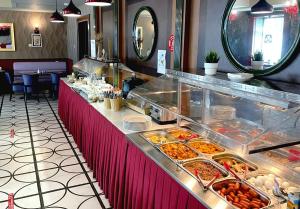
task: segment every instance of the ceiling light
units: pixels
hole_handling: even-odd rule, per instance
[[[91,6],[101,6],[99,7],[111,6],[112,2],[112,0],[85,0],[85,4]]]
[[[64,22],[64,18],[63,17],[57,10],[57,0],[56,1],[56,11],[52,14],[50,18],[50,22],[55,23],[62,23]]]
[[[73,0],[70,0],[70,1],[69,5],[65,8],[63,10],[63,15],[69,17],[77,17],[81,16],[81,13],[80,9],[77,8],[72,1]]]
[[[255,5],[251,7],[251,13],[254,14],[262,14],[273,13],[274,9],[272,5],[270,4],[265,0],[259,0]]]
[[[55,11],[50,18],[50,22],[55,23],[64,23],[64,19],[62,15],[57,11]]]

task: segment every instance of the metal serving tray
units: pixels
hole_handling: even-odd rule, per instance
[[[156,131],[146,132],[140,133],[140,137],[141,136],[148,142],[154,146],[158,146],[164,144],[173,142],[177,142],[178,140],[169,135],[166,131],[160,130],[162,131]],[[157,135],[166,137],[169,141],[157,143],[155,143],[148,138],[154,135]]]
[[[280,177],[282,181],[283,182],[287,182],[293,187],[300,188],[299,185],[296,184],[284,178],[285,177],[278,176],[271,172],[271,171],[259,169],[258,171],[252,172],[248,174],[245,180],[254,187],[258,189],[258,190],[262,190],[260,188],[253,184],[249,181],[252,178],[257,178],[259,176],[267,176],[271,174],[272,174],[276,177]],[[276,196],[272,193],[273,194],[268,194],[272,199],[276,199],[279,203],[283,203],[287,201],[284,198]],[[262,191],[265,192],[267,191]]]
[[[198,159],[200,156],[197,152],[185,144],[186,143],[180,142],[169,142],[171,143],[167,143],[159,146],[158,149],[168,158],[177,164],[183,163],[189,160],[191,160]],[[196,154],[196,157],[192,158],[189,158],[181,160],[175,159],[170,156],[166,153],[164,151],[162,148],[162,146],[168,145],[169,144],[181,144],[183,145],[192,151]]]
[[[201,136],[202,135],[198,133],[186,128],[178,127],[179,128],[175,128],[167,129],[166,131],[169,135],[179,141],[184,142],[190,141],[190,140],[194,139],[198,138],[196,139],[200,139],[204,138],[203,139],[205,138]],[[193,138],[187,139],[181,139],[172,135],[172,131],[173,132],[177,130],[180,130],[186,132],[187,132],[192,135],[193,134],[195,134],[199,136]]]
[[[249,143],[257,136],[265,130],[259,125],[251,121],[246,120],[241,118],[238,119],[222,121],[211,123],[207,125],[209,128],[215,131],[220,134],[230,138],[236,141],[238,141],[244,144],[248,144]],[[218,128],[223,128],[228,130],[223,132],[219,131],[215,130]]]
[[[280,165],[285,165],[292,168],[300,166],[300,155],[296,155],[290,154],[288,152],[281,149],[282,150],[273,150],[261,153],[260,154],[265,157],[270,159],[273,162]],[[289,156],[292,158],[297,158],[297,160],[293,161],[292,162],[289,158]]]
[[[253,171],[254,171],[258,170],[258,166],[257,166],[253,163],[249,161],[244,159],[241,157],[240,156],[229,153],[224,153],[222,154],[214,155],[212,158],[216,163],[221,164],[216,161],[224,158],[235,160],[241,163],[244,163],[248,165],[250,170],[250,167]],[[242,175],[244,173],[240,173],[236,172],[238,175]],[[252,171],[248,171],[250,172]]]
[[[223,179],[228,177],[230,175],[229,172],[228,172],[218,164],[213,161],[206,159],[202,158],[198,158],[200,159],[189,160],[185,162],[180,164],[180,167],[189,174],[193,177],[198,181],[200,180],[193,174],[195,173],[190,172],[186,167],[185,169],[185,165],[190,164],[188,163],[193,163],[197,161],[205,162],[210,164],[218,170],[220,171],[223,176],[224,177],[220,177],[219,179]],[[203,179],[200,177],[203,182],[207,185],[210,181],[207,181]]]
[[[271,198],[266,194],[260,190],[252,186],[252,185],[245,181],[241,182],[239,180],[233,179],[227,179],[223,180],[219,180],[216,182],[211,186],[211,190],[221,198],[225,200],[227,203],[231,205],[235,208],[240,208],[227,201],[227,199],[220,195],[215,188],[218,186],[222,187],[224,187],[219,185],[221,185],[229,183],[234,183],[238,182],[242,184],[245,184],[260,195],[259,199],[261,199],[267,202],[267,206],[265,207],[260,207],[263,208],[268,208],[271,204]]]
[[[224,147],[219,145],[216,143],[212,142],[208,139],[193,139],[189,141],[188,140],[187,145],[200,154],[204,155],[205,156],[212,156],[223,153],[226,151],[226,147],[225,149]],[[224,150],[216,153],[209,154],[207,153],[204,153],[195,148],[190,144],[194,143],[198,143],[196,142],[201,142],[214,145],[214,146],[219,147],[217,148]]]

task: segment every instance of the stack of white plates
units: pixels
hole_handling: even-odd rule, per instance
[[[144,131],[150,128],[152,125],[151,117],[149,116],[144,115],[140,115],[134,116],[130,115],[123,118],[123,126],[126,130],[137,131]]]

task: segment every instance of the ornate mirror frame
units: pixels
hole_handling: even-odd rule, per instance
[[[157,43],[158,33],[158,25],[156,16],[152,8],[150,7],[144,6],[139,9],[136,14],[134,20],[132,33],[133,41],[133,46],[136,54],[140,61],[146,61],[150,59],[153,55],[155,51]],[[143,11],[148,11],[151,15],[153,20],[154,32],[155,33],[154,36],[153,45],[151,51],[148,56],[144,57],[140,56],[141,55],[137,52],[139,51],[136,45],[135,38],[135,30],[137,27],[137,22],[140,15]]]
[[[239,63],[233,55],[230,49],[228,42],[227,26],[230,14],[233,7],[236,1],[237,0],[228,0],[228,2],[223,15],[221,33],[221,39],[223,47],[227,57],[232,64],[240,71],[250,73],[255,75],[256,76],[264,76],[269,75],[280,72],[284,69],[296,58],[300,51],[299,49],[300,45],[300,26],[299,29],[298,34],[292,46],[287,53],[281,60],[280,62],[273,66],[264,70],[255,70],[251,69],[251,70],[248,69],[244,66]],[[300,0],[297,0],[298,4],[298,8],[300,5]],[[299,17],[300,10],[298,11],[298,15]]]

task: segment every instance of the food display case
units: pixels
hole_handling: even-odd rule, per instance
[[[285,193],[300,191],[300,95],[251,85],[233,82],[208,76],[203,76],[168,70],[167,74],[151,81],[131,91],[129,97],[139,98],[145,103],[154,104],[165,111],[169,111],[177,117],[177,128],[158,131],[132,134],[127,136],[136,144],[152,159],[191,193],[200,201],[209,208],[264,208],[268,207],[283,208],[287,198]],[[217,181],[206,187],[209,181],[213,179]]]
[[[116,87],[120,87],[121,85],[120,76],[120,72],[122,71],[126,71],[130,73],[134,72],[119,61],[121,60],[116,59],[104,60],[98,60],[87,57],[82,59],[73,65],[73,68],[74,72],[78,73],[84,76],[94,76],[97,78],[104,78],[111,84]]]

